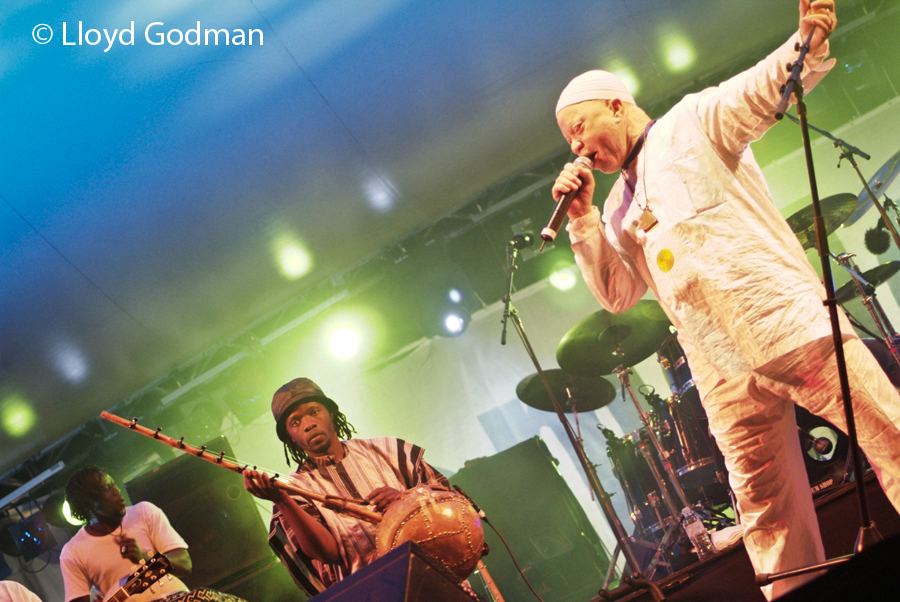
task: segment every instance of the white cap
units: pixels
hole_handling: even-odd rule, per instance
[[[590,100],[609,100],[616,99],[636,105],[634,98],[621,80],[615,75],[606,71],[598,70],[591,70],[576,77],[563,89],[556,106],[556,113],[568,106]]]

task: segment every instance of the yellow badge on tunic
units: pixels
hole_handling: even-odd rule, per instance
[[[657,256],[657,264],[659,269],[663,272],[669,272],[674,265],[674,255],[670,249],[665,248],[660,251]]]

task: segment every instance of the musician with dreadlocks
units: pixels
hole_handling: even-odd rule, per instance
[[[64,546],[60,555],[66,602],[87,602],[91,597],[91,587],[95,588],[107,598],[118,590],[131,574],[132,567],[139,562],[148,560],[155,552],[163,552],[171,565],[171,574],[177,577],[185,577],[191,573],[192,563],[185,541],[172,527],[162,510],[150,502],[141,502],[133,506],[128,506],[113,478],[97,465],[89,465],[72,474],[67,483],[66,496],[73,516],[86,524]],[[163,598],[174,593],[187,592],[188,588],[178,579],[161,581],[153,596],[144,599]]]
[[[290,477],[290,483],[308,491],[367,501],[379,511],[383,511],[402,491],[423,485],[436,489],[450,489],[447,479],[423,460],[424,449],[397,438],[351,439],[355,430],[335,403],[309,378],[297,378],[279,388],[273,396],[272,407],[278,437],[284,444],[286,461],[298,462],[298,468]],[[343,513],[339,513],[273,486],[269,475],[249,470],[245,475],[245,486],[254,496],[274,502],[269,541],[271,546],[302,589],[325,589],[376,559],[376,525]],[[309,558],[316,574],[308,574],[304,557]]]

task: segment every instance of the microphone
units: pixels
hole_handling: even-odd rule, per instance
[[[571,204],[580,191],[580,187],[567,193],[560,198],[549,220],[547,226],[541,231],[541,238],[546,242],[552,242],[556,236]],[[575,161],[589,168],[593,167],[592,161],[586,157],[577,157]],[[542,243],[541,249],[544,247]]]
[[[867,230],[864,236],[864,241],[865,247],[871,254],[878,255],[885,253],[890,247],[890,236],[886,229],[883,221],[880,219],[876,226]]]
[[[525,233],[521,234],[515,234],[509,242],[507,243],[509,247],[514,249],[521,250],[526,248],[530,246],[534,243],[534,237],[529,233]]]

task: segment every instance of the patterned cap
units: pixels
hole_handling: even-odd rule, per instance
[[[619,77],[606,71],[598,70],[591,70],[576,77],[563,89],[556,106],[556,115],[565,107],[590,100],[611,100],[616,99],[636,105],[634,98]]]
[[[332,414],[338,412],[338,406],[334,401],[327,397],[318,385],[308,378],[296,378],[280,387],[274,394],[272,402],[272,412],[276,422],[276,431],[280,440],[287,442],[290,438],[286,431],[285,426],[287,418],[296,407],[302,404],[317,401],[326,406]]]

